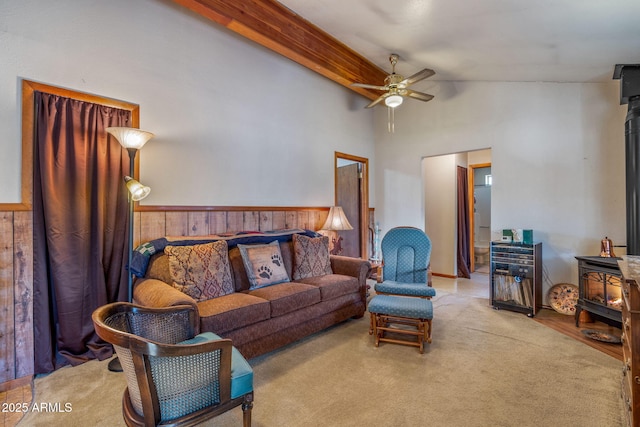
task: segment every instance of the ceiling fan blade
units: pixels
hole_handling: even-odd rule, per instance
[[[426,102],[431,100],[435,97],[432,95],[408,89],[406,89],[402,91],[402,94],[412,98],[420,100]]]
[[[389,96],[389,94],[387,93],[385,93],[373,101],[364,108],[371,108],[375,106]]]
[[[407,86],[429,77],[435,74],[435,71],[434,71],[430,69],[423,69],[402,81],[400,84]]]
[[[372,85],[368,84],[358,83],[354,83],[349,86],[358,87],[360,87],[369,89],[382,90],[386,90],[389,89],[385,86]]]

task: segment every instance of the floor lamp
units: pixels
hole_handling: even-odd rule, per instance
[[[331,207],[326,221],[321,230],[334,231],[352,230],[353,228],[347,219],[342,207],[338,206]],[[339,236],[332,238],[332,247],[330,251],[331,255],[339,255],[342,251],[341,242],[343,238]]]
[[[127,248],[128,254],[127,274],[128,280],[127,285],[128,297],[127,301],[132,303],[132,285],[133,280],[131,272],[131,266],[133,253],[134,207],[135,202],[144,199],[150,192],[150,187],[145,186],[133,178],[135,166],[135,157],[138,150],[144,146],[144,144],[154,136],[152,133],[133,128],[125,127],[109,127],[105,130],[115,137],[118,141],[128,152],[130,161],[129,176],[124,177],[125,184],[127,188],[129,205],[128,244]],[[122,369],[119,359],[116,357],[109,362],[108,370],[121,373]]]

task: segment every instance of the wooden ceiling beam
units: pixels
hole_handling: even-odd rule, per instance
[[[377,91],[349,86],[354,83],[384,84],[387,73],[336,39],[274,0],[172,0],[196,13],[223,26],[312,70],[372,100],[376,99],[381,93]]]

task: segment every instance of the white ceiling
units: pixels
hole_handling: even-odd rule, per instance
[[[640,0],[279,0],[282,4],[336,38],[386,71],[390,72],[389,53],[396,53],[401,56],[396,71],[407,76],[423,68],[431,68],[437,72],[430,80],[584,82],[611,81],[615,64],[640,63]],[[361,82],[379,84],[383,82]]]

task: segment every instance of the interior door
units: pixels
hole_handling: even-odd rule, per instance
[[[342,245],[343,250],[341,255],[352,257],[361,257],[361,197],[362,163],[352,163],[337,168],[337,182],[336,205],[342,207],[347,219],[352,226],[354,230],[340,231],[337,234],[343,238]]]

